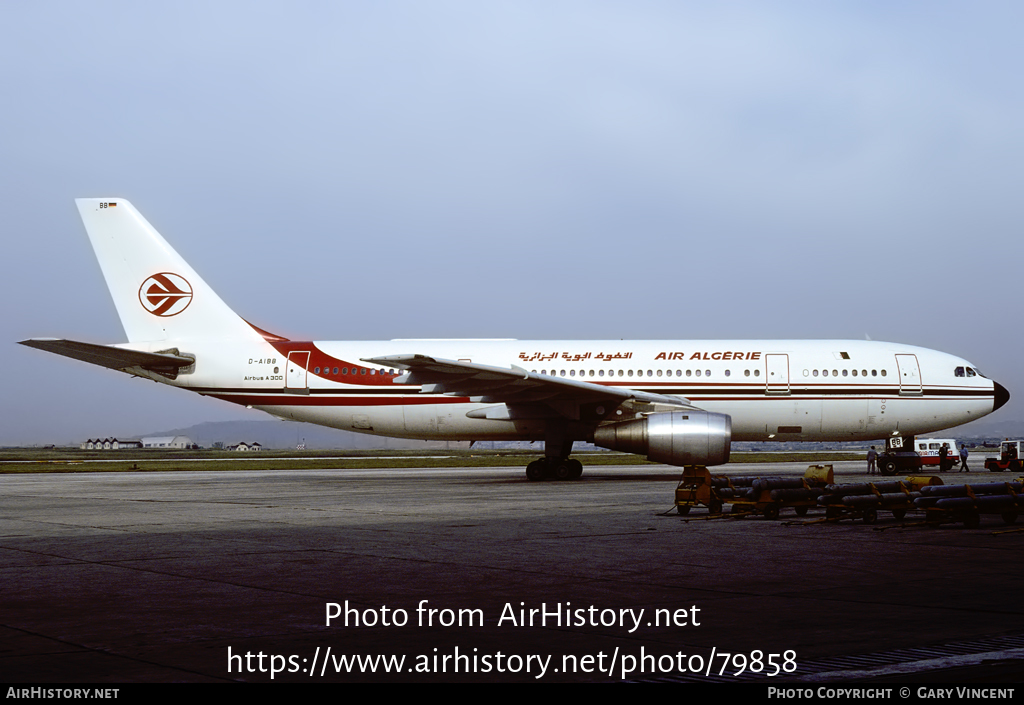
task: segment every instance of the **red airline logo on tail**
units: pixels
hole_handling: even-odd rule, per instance
[[[174,316],[186,309],[191,302],[193,294],[191,284],[180,275],[165,272],[153,275],[143,282],[139,292],[139,298],[143,307],[152,314],[163,317]]]

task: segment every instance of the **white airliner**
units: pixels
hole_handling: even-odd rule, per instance
[[[843,340],[733,340],[643,341],[401,340],[369,342],[293,341],[258,328],[235,314],[128,201],[119,198],[77,199],[77,204],[130,343],[102,345],[59,339],[29,339],[24,344],[256,409],[284,418],[381,436],[443,440],[544,440],[546,456],[529,464],[525,473],[530,480],[579,478],[583,465],[569,456],[575,441],[589,441],[606,448],[645,455],[652,460],[674,465],[716,465],[728,462],[731,441],[838,441],[912,437],[979,419],[1004,405],[1010,396],[1005,388],[982,375],[972,363],[949,354],[897,343]]]

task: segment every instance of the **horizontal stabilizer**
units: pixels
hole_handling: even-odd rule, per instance
[[[180,368],[192,366],[196,359],[177,354],[145,352],[63,339],[44,338],[19,341],[21,344],[112,369],[123,371],[135,367],[175,376]]]

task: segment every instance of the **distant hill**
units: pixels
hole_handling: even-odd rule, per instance
[[[200,446],[208,448],[218,442],[229,445],[258,442],[266,449],[291,449],[304,442],[307,449],[409,449],[466,448],[468,443],[427,442],[423,441],[386,438],[350,432],[311,424],[278,420],[253,421],[206,422],[188,427],[158,431],[146,435],[159,436],[182,435],[187,436]]]
[[[999,439],[1009,438],[1020,439],[1024,438],[1024,420],[992,420],[985,418],[980,420],[951,429],[947,435],[957,438],[980,438]]]

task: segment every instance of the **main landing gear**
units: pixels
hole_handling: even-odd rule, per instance
[[[538,481],[550,479],[559,480],[576,480],[582,475],[583,467],[580,461],[570,458],[558,458],[546,457],[531,462],[526,469],[527,478],[532,481]]]
[[[566,422],[556,422],[552,421],[545,426],[545,457],[531,462],[526,469],[527,478],[531,481],[540,481],[549,479],[560,480],[576,480],[582,475],[583,467],[580,461],[570,458],[574,440],[567,427]]]

